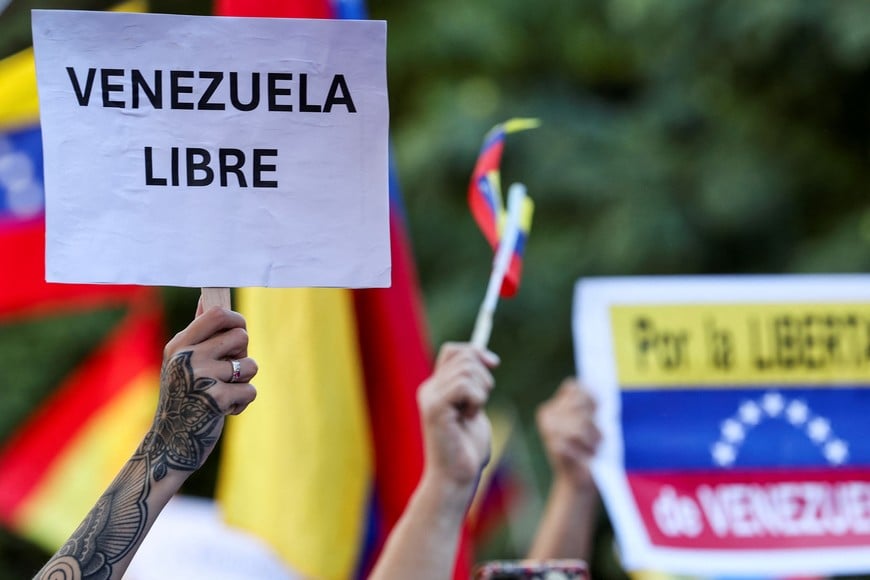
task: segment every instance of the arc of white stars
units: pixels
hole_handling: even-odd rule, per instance
[[[741,405],[738,412],[743,423],[750,425],[755,425],[760,421],[761,415],[761,410],[757,403],[753,401],[747,401]]]
[[[791,425],[804,431],[808,438],[818,447],[830,465],[841,465],[847,461],[849,454],[848,443],[834,436],[829,419],[819,416],[811,416],[810,408],[804,401],[797,399],[788,401],[778,392],[772,391],[766,393],[758,400],[745,401],[740,404],[735,415],[724,420],[720,427],[720,439],[710,447],[710,451],[714,462],[721,467],[730,467],[736,460],[740,446],[745,439],[748,431],[761,422],[765,415],[771,418],[782,417]]]
[[[825,444],[823,453],[829,462],[835,465],[840,465],[848,458],[848,445],[843,441],[839,439],[835,439]]]
[[[784,403],[784,399],[781,394],[774,392],[767,393],[763,396],[761,406],[768,416],[775,417],[781,413],[785,405]]]
[[[717,442],[712,449],[712,455],[717,464],[721,466],[730,466],[736,459],[737,454],[735,448],[731,445],[721,442]]]
[[[742,441],[745,436],[745,430],[742,423],[740,421],[733,419],[728,419],[722,423],[721,434],[723,439],[730,443],[737,443]]]
[[[788,421],[795,426],[799,426],[807,421],[809,414],[808,406],[803,401],[797,400],[792,400],[786,408],[786,416]]]
[[[827,419],[820,417],[816,417],[809,421],[807,425],[807,433],[811,440],[812,440],[816,443],[822,443],[827,439],[831,432],[830,424]]]

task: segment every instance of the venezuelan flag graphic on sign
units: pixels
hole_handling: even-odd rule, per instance
[[[594,369],[594,345],[580,346],[579,363],[585,379],[599,391],[608,422],[604,434],[611,439],[598,466],[596,477],[620,487],[603,491],[610,511],[614,514],[627,560],[643,567],[691,573],[824,574],[857,572],[870,566],[865,550],[870,540],[870,441],[866,436],[866,409],[870,408],[870,300],[866,299],[870,277],[815,279],[794,277],[779,279],[685,279],[680,281],[590,282],[579,284],[578,303],[585,316],[595,317],[608,328],[611,368]],[[591,326],[577,340],[589,343]]]

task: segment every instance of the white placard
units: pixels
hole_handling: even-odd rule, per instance
[[[46,280],[73,283],[122,283],[187,286],[265,286],[384,287],[390,285],[388,169],[388,109],[385,54],[386,26],[382,21],[267,19],[35,10],[32,18],[44,147],[47,227]]]

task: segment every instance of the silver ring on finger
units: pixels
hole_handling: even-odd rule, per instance
[[[241,375],[241,363],[237,360],[230,360],[232,367],[232,373],[231,377],[229,381],[231,383],[235,383],[240,379]]]

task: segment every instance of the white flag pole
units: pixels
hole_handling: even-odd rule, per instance
[[[498,248],[495,257],[485,296],[478,313],[471,339],[472,345],[482,349],[486,349],[491,333],[494,313],[496,309],[503,280],[509,268],[519,234],[519,228],[520,214],[526,194],[526,187],[520,183],[511,184],[508,194],[507,218]]]

